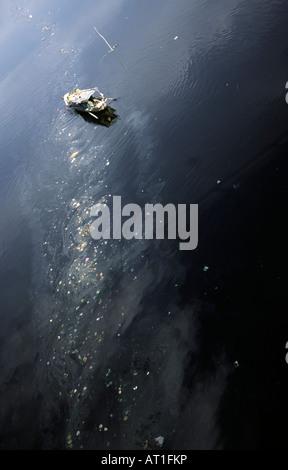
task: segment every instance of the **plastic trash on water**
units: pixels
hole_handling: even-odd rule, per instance
[[[162,436],[158,436],[160,437],[155,438],[156,443],[161,447],[162,446],[164,442],[164,437]]]

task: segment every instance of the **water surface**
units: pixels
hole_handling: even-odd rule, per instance
[[[287,395],[285,352],[286,336],[285,257],[286,164],[288,108],[285,99],[287,41],[285,37],[288,10],[284,1],[223,1],[215,3],[197,0],[135,2],[120,0],[91,2],[38,1],[2,3],[0,9],[1,171],[0,175],[1,213],[0,271],[1,285],[1,449],[159,449],[156,438],[164,436],[163,449],[244,449],[281,448],[286,440],[283,431]],[[194,252],[180,252],[178,240],[93,240],[89,233],[91,206],[100,202],[111,204],[114,195],[120,195],[123,203],[199,204],[199,246]],[[77,86],[83,88],[97,86],[108,96],[118,98],[113,104],[119,117],[110,127],[98,126],[66,111],[61,96]],[[115,48],[124,68],[93,29],[94,24]]]

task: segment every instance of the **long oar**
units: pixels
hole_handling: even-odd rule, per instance
[[[89,114],[93,117],[98,120],[98,117],[92,113],[88,111],[87,110],[88,114]]]
[[[98,30],[94,25],[93,27],[99,36],[102,38],[109,48],[109,52],[113,52],[121,65],[123,68],[124,70],[125,68],[125,66],[124,65],[118,56],[115,52],[114,48],[116,48],[114,47],[116,46],[112,47],[105,38]]]

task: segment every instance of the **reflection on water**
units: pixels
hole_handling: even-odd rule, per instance
[[[79,132],[77,116],[65,124],[67,114],[65,113],[54,123],[58,133],[56,140],[60,149],[67,136],[71,142],[70,150],[66,152],[67,172],[53,183],[50,177],[46,184],[56,191],[57,206],[46,210],[45,226],[50,227],[43,242],[42,256],[43,278],[40,282],[42,295],[37,294],[34,301],[42,315],[37,321],[42,343],[38,371],[39,377],[48,377],[43,381],[47,388],[47,380],[55,401],[64,401],[67,412],[65,416],[69,438],[65,445],[74,447],[95,445],[104,447],[141,446],[141,440],[133,445],[135,428],[137,424],[137,408],[142,406],[152,414],[160,401],[147,405],[144,390],[153,390],[153,371],[161,370],[161,364],[165,357],[165,349],[155,341],[153,329],[157,330],[158,313],[154,306],[147,311],[144,305],[163,278],[167,256],[172,257],[175,247],[169,256],[169,247],[154,249],[157,254],[157,263],[151,253],[152,247],[145,241],[106,240],[94,241],[90,235],[90,208],[98,202],[110,204],[113,194],[107,189],[104,193],[105,182],[109,182],[110,167],[113,163],[113,155],[108,159],[106,146],[96,144],[98,136],[91,133],[94,128],[83,127]],[[138,137],[141,122],[139,114],[132,114],[127,123],[130,138],[139,156],[146,151]],[[151,345],[147,351],[135,338],[135,325],[145,321],[145,331],[152,331]],[[143,375],[133,366],[135,360],[138,365],[144,362],[150,366]],[[38,199],[41,208],[45,198],[43,174]],[[174,310],[170,305],[168,321],[172,321]],[[100,433],[102,424],[105,429],[105,444]],[[100,398],[105,401],[110,400],[105,407],[99,403]],[[122,420],[127,429],[124,435],[121,430]],[[50,287],[43,297],[43,284]],[[149,432],[156,426],[155,433],[160,432],[157,428],[158,418]],[[97,436],[91,442],[91,432],[97,432]],[[83,146],[83,134],[89,137]],[[92,423],[93,414],[97,412],[97,419]],[[46,444],[50,441],[46,434]],[[163,258],[160,252],[164,249]],[[55,432],[52,425],[51,432]]]
[[[89,0],[80,6],[74,1],[30,2],[12,2],[12,16],[1,31],[2,44],[11,44],[11,52],[1,46],[1,134],[0,213],[2,222],[0,279],[3,288],[1,320],[1,448],[159,449],[159,436],[165,449],[261,448],[268,441],[260,423],[276,390],[285,397],[282,372],[266,330],[272,331],[281,345],[282,318],[279,299],[283,301],[282,274],[267,254],[266,212],[285,199],[285,137],[287,124],[282,53],[285,57],[286,8],[284,1],[270,2],[227,1],[219,3],[196,1],[146,1],[135,5],[123,0],[99,1],[97,7]],[[192,253],[180,253],[177,240],[93,240],[90,234],[90,210],[96,203],[110,203],[119,194],[124,204],[169,203],[199,204],[199,247]],[[117,96],[117,105],[104,111],[99,120],[66,112],[61,97],[66,89],[90,87],[94,83],[109,96]],[[94,23],[120,50],[125,70],[108,53],[93,28]],[[278,316],[272,324],[265,305]],[[263,353],[269,369],[258,366]],[[283,90],[283,107],[279,97]]]

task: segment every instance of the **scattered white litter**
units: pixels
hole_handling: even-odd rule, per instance
[[[164,442],[164,437],[160,436],[156,438],[155,439],[155,440],[159,446],[162,446]]]

